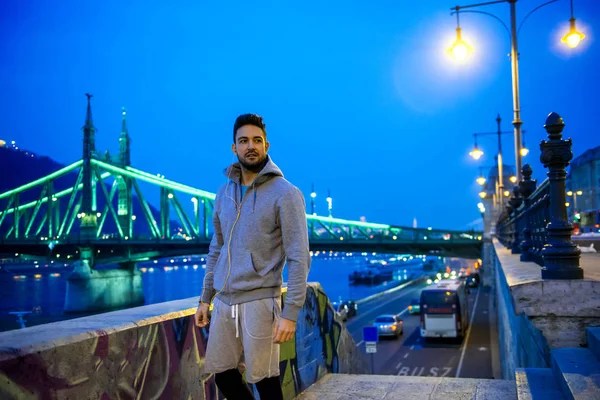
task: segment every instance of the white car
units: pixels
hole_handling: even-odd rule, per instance
[[[373,325],[377,327],[379,337],[380,336],[392,336],[397,337],[403,333],[403,321],[395,315],[387,315],[381,315],[376,318]]]

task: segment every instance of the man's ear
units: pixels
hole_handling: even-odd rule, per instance
[[[237,155],[237,152],[235,143],[233,144],[232,145],[231,149],[234,154]]]
[[[265,144],[265,153],[268,152],[268,151],[270,147],[270,143],[267,141]]]

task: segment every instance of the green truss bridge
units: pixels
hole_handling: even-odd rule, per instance
[[[0,258],[49,259],[69,263],[85,258],[91,267],[101,264],[126,264],[158,258],[207,253],[211,235],[211,223],[215,194],[133,168],[130,164],[130,142],[124,110],[119,155],[112,157],[108,153],[100,154],[95,147],[95,128],[93,124],[90,101],[89,94],[83,141],[83,155],[82,159],[37,180],[0,194]],[[419,229],[313,215],[307,215],[311,251],[382,252],[409,254],[423,254],[434,251],[441,255],[474,258],[480,258],[482,242],[481,232],[432,229]]]

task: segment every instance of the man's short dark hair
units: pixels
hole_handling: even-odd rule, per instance
[[[234,124],[233,131],[233,143],[236,143],[236,136],[237,130],[243,126],[248,125],[253,125],[261,129],[263,131],[266,141],[266,126],[263,121],[262,117],[256,114],[243,114],[238,116]]]

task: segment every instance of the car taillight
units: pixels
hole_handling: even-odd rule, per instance
[[[407,307],[409,308],[407,309],[412,310],[413,306],[411,305]]]

